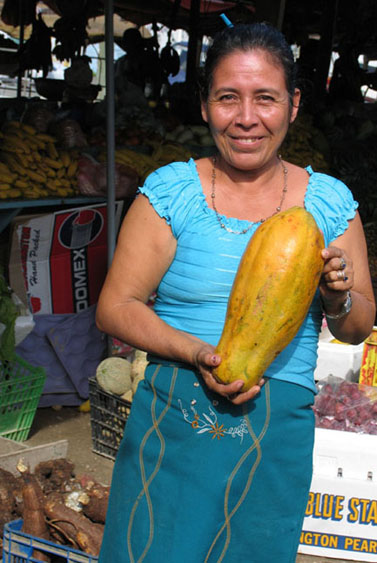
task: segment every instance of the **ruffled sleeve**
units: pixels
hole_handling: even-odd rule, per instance
[[[314,216],[319,227],[323,231],[326,247],[338,237],[344,233],[348,227],[348,222],[355,217],[358,204],[354,199],[352,194],[348,187],[341,181],[331,176],[321,173],[313,172],[312,167],[307,167],[310,177],[308,188],[305,200],[305,207]]]
[[[143,186],[139,188],[139,192],[147,197],[157,213],[166,220],[167,224],[171,226],[173,234],[177,239],[187,223],[195,214],[195,210],[203,209],[204,203],[204,198],[199,181],[194,161],[191,159],[187,162],[174,162],[160,168],[153,172],[147,177]]]

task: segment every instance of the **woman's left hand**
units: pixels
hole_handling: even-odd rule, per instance
[[[327,310],[336,312],[344,301],[346,292],[352,288],[354,283],[354,272],[352,259],[348,256],[344,250],[335,246],[330,246],[322,251],[322,255],[324,259],[324,265],[319,286],[322,298]]]

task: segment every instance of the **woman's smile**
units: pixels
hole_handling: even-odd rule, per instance
[[[245,148],[250,148],[251,146],[254,148],[262,142],[264,138],[264,136],[250,136],[246,137],[236,136],[229,135],[229,140],[233,143],[235,147]]]

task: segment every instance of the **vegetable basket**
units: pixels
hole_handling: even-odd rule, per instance
[[[46,377],[44,369],[40,367],[34,367],[17,355],[11,360],[4,360],[0,362],[0,436],[17,441],[23,441],[27,439],[35,414],[43,389]]]
[[[89,378],[89,393],[91,420],[92,442],[92,451],[110,459],[115,459],[119,446],[123,436],[125,426],[131,407],[132,403],[117,396],[103,390],[99,385],[95,377]]]
[[[96,563],[98,558],[67,546],[61,545],[21,532],[23,522],[21,519],[5,524],[4,528],[3,543],[3,563],[39,563],[40,560],[33,556],[33,551],[37,550],[42,553],[48,554],[52,563],[58,562],[75,563]]]

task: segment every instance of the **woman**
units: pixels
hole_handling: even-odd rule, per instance
[[[294,64],[289,46],[278,31],[264,24],[231,26],[216,36],[208,53],[202,90],[202,114],[213,135],[219,153],[215,157],[168,165],[150,174],[124,219],[112,265],[100,296],[97,313],[99,328],[151,354],[144,381],[139,385],[115,464],[104,539],[100,562],[201,563],[205,562],[294,563],[311,479],[314,424],[312,406],[316,389],[313,378],[323,308],[333,335],[344,342],[360,343],[372,330],[375,312],[362,226],[350,191],[338,180],[280,160],[279,149],[290,125],[297,115],[300,93],[294,86]],[[228,297],[241,255],[260,222],[281,210],[303,204],[312,213],[325,236],[324,267],[319,289],[299,333],[271,365],[260,383],[244,393],[241,380],[225,385],[216,381],[211,372],[222,360],[214,351],[224,324]],[[154,312],[145,303],[156,289],[157,295]]]

